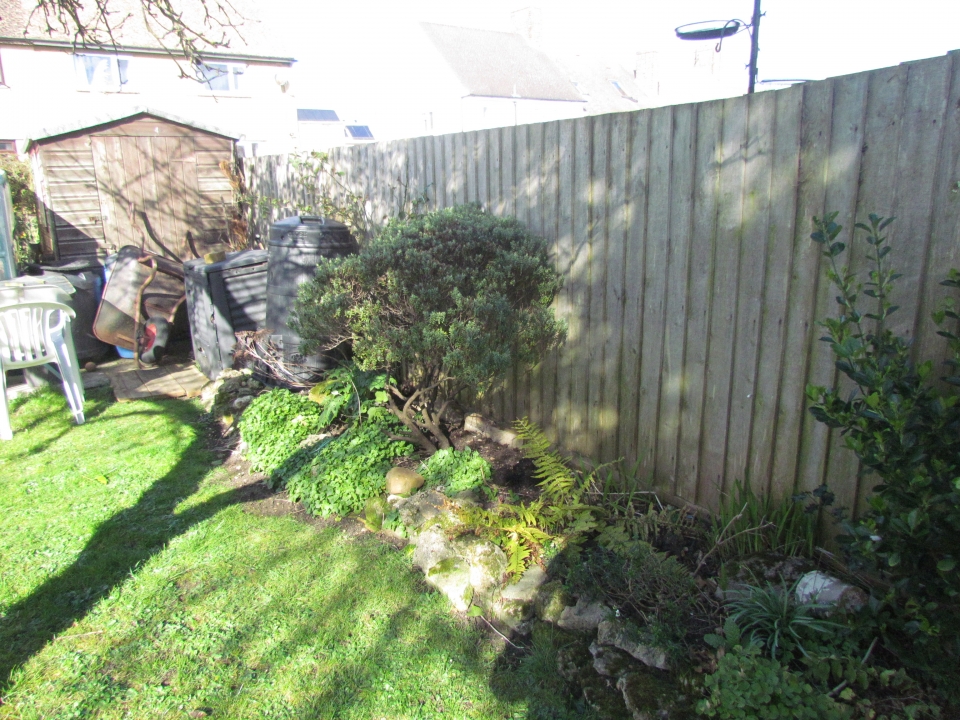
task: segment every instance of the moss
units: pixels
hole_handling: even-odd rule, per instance
[[[626,674],[617,682],[617,687],[628,710],[632,713],[634,718],[648,718],[652,720],[659,718],[681,719],[685,720],[696,716],[690,698],[682,692],[681,688],[671,675],[654,669],[642,668],[637,671]]]
[[[565,607],[574,603],[559,580],[554,580],[543,585],[540,589],[534,603],[535,611],[538,618],[547,622],[556,623]]]

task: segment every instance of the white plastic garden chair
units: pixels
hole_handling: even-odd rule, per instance
[[[74,310],[62,303],[49,301],[0,302],[0,440],[11,440],[12,434],[6,396],[6,371],[53,363],[57,365],[69,406],[77,424],[84,424],[83,404],[84,397],[77,359],[71,333],[71,321],[75,316]]]

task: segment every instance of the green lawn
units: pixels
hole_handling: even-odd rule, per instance
[[[440,595],[425,592],[405,555],[371,537],[350,538],[335,528],[320,531],[286,517],[263,517],[244,511],[241,493],[231,487],[202,440],[201,412],[195,404],[180,401],[115,403],[107,392],[88,393],[86,425],[74,426],[61,396],[48,391],[12,405],[15,439],[0,446],[0,718],[156,718],[165,717],[280,718],[546,718],[583,717],[583,708],[569,707],[553,658],[559,638],[544,630],[536,633],[532,654],[519,663],[505,660],[494,638],[453,615]]]

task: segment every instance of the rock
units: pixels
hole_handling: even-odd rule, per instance
[[[364,508],[363,523],[371,532],[377,532],[382,528],[383,520],[386,513],[390,511],[390,507],[386,499],[382,496],[374,496],[367,501]]]
[[[796,600],[800,603],[815,603],[833,606],[842,612],[854,612],[860,609],[866,604],[868,599],[866,595],[861,589],[819,571],[811,571],[801,577],[795,588]]]
[[[407,495],[423,486],[424,482],[424,478],[418,473],[408,468],[398,467],[393,467],[388,472],[386,476],[386,485],[388,494],[401,495]]]
[[[635,663],[629,655],[621,650],[595,642],[590,645],[589,651],[593,657],[593,666],[597,673],[606,677],[619,678],[634,669]]]
[[[455,505],[442,494],[431,490],[421,492],[409,498],[401,498],[393,497],[388,499],[398,511],[402,522],[409,532],[411,539],[415,538],[419,531],[435,525],[448,529],[455,527],[461,524],[460,520],[456,513],[457,505],[461,504],[459,500]]]
[[[457,554],[469,567],[470,583],[476,592],[483,594],[495,587],[499,587],[507,567],[508,561],[506,556],[500,548],[491,542],[478,537],[469,535],[458,538],[453,544],[454,549]]]
[[[241,411],[245,409],[254,399],[252,395],[240,395],[233,401],[232,406],[235,410]]]
[[[543,569],[536,565],[533,565],[524,572],[520,579],[513,583],[506,586],[501,593],[501,597],[506,600],[514,600],[528,603],[532,603],[537,596],[540,588],[547,580],[547,576]]]
[[[235,401],[241,397],[254,397],[264,386],[252,377],[252,371],[248,369],[238,370],[225,370],[220,373],[215,381],[206,385],[201,392],[201,401],[208,412],[212,411],[218,417],[228,413],[231,408],[241,410],[247,406],[234,408]]]
[[[669,670],[669,665],[666,651],[646,641],[641,632],[634,624],[625,621],[613,619],[607,619],[600,622],[597,627],[598,634],[597,641],[600,645],[612,646],[624,651],[646,665],[661,670]]]
[[[573,631],[590,633],[596,631],[600,622],[613,617],[613,611],[601,602],[589,602],[582,596],[573,607],[565,607],[558,618],[557,625],[564,629]]]
[[[477,413],[473,413],[466,416],[464,420],[464,430],[468,432],[473,432],[484,436],[499,444],[514,448],[520,448],[522,443],[515,432],[508,430],[501,430]]]
[[[655,670],[644,669],[621,676],[616,685],[621,694],[625,705],[634,720],[675,720],[681,718],[693,717],[693,709],[691,701],[668,675]]]
[[[440,527],[431,527],[418,535],[412,559],[413,565],[428,573],[430,569],[443,560],[454,557],[457,555],[452,543]]]
[[[534,601],[534,608],[536,616],[543,621],[557,624],[564,609],[574,601],[568,594],[559,580],[554,580],[541,586]]]
[[[453,606],[460,612],[466,612],[472,602],[474,594],[474,589],[471,583],[471,568],[463,559],[454,556],[445,558],[432,566],[425,576],[427,583],[433,586],[445,594]]]

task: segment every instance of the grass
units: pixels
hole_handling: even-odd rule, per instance
[[[588,714],[573,704],[556,673],[555,653],[565,639],[553,632],[535,632],[530,654],[518,660],[506,657],[497,639],[452,613],[441,595],[425,592],[406,556],[368,536],[352,538],[333,527],[320,531],[287,517],[260,517],[244,510],[241,497],[203,444],[200,410],[191,403],[175,401],[116,404],[103,392],[88,395],[85,426],[73,426],[61,396],[46,391],[13,405],[14,440],[0,445],[0,718],[430,718],[574,718]]]

